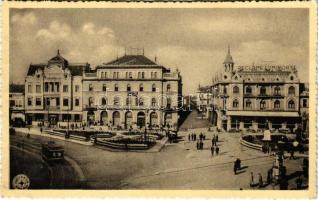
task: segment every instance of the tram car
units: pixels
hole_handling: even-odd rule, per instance
[[[58,145],[53,142],[49,142],[45,144],[42,144],[42,159],[48,162],[54,162],[63,161],[64,159],[64,148],[62,146]]]

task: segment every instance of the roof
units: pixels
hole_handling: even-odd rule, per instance
[[[225,59],[223,63],[225,64],[226,63],[234,63],[233,60],[233,59],[230,52],[230,47],[228,47],[228,51]]]
[[[29,75],[33,75],[37,69],[39,69],[43,70],[46,65],[47,64],[31,64],[29,67],[27,74],[29,77]]]
[[[149,59],[143,55],[125,55],[121,57],[116,59],[110,62],[104,64],[106,65],[157,65],[157,64]]]
[[[87,63],[85,64],[79,64],[77,65],[71,64],[66,67],[71,71],[72,76],[82,76],[84,71],[87,71],[89,67],[89,64]]]
[[[60,55],[59,50],[57,51],[57,55],[49,60],[49,63],[64,63],[64,65],[67,65],[68,63],[68,61]]]
[[[25,89],[25,86],[24,85],[16,84],[10,84],[9,87],[9,92],[12,93],[24,93]]]

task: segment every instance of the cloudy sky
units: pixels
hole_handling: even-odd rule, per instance
[[[297,64],[300,78],[305,81],[308,75],[308,12],[304,9],[11,9],[10,16],[10,82],[23,83],[30,63],[45,63],[56,54],[57,49],[60,49],[61,55],[71,62],[89,62],[93,67],[116,58],[117,54],[122,55],[125,47],[131,47],[144,48],[146,56],[153,60],[156,56],[158,63],[173,69],[178,68],[183,76],[184,93],[188,94],[195,91],[199,83],[203,85],[210,84],[214,74],[221,69],[227,50],[228,43],[230,45],[233,58],[236,65],[268,64]]]

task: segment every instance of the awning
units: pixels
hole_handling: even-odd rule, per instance
[[[284,111],[275,111],[277,112],[271,111],[228,111],[227,110],[226,115],[235,116],[244,116],[267,117],[300,117],[299,113],[295,111],[290,112]]]

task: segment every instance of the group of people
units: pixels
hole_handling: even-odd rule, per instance
[[[217,156],[219,153],[220,148],[219,147],[217,144],[218,140],[218,135],[213,135],[212,142],[211,151],[211,155],[214,156],[214,151]]]
[[[192,133],[188,135],[188,140],[191,141],[196,141],[197,139],[197,134],[196,133]],[[203,134],[202,131],[199,135],[199,140],[205,140],[206,138],[205,134]]]

